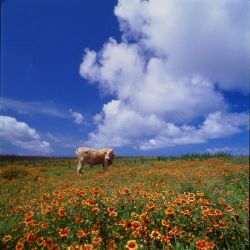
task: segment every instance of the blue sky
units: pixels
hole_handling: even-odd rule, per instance
[[[249,146],[249,88],[248,5],[247,1],[212,1],[206,2],[198,0],[192,2],[167,0],[133,1],[69,0],[61,1],[37,0],[1,1],[1,52],[0,147],[1,153],[47,155],[62,155],[73,156],[76,146],[105,147],[114,147],[119,155],[176,155],[193,152],[216,152],[223,151],[236,154],[247,154]]]

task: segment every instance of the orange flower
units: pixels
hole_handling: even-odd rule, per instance
[[[67,237],[69,233],[69,230],[67,226],[66,228],[64,228],[60,229],[59,233],[60,237]]]
[[[161,241],[162,241],[167,244],[170,243],[170,242],[173,237],[173,236],[162,235],[161,237]]]
[[[187,216],[192,216],[192,214],[189,210],[185,210],[180,212]]]
[[[102,238],[100,237],[95,237],[92,239],[92,243],[98,245],[102,243]]]
[[[76,203],[76,200],[74,198],[70,198],[68,201],[69,203],[74,204]]]
[[[139,230],[141,227],[141,223],[138,221],[133,221],[131,224],[131,228],[134,230]]]
[[[18,242],[15,248],[17,250],[22,250],[24,248],[24,244],[22,242]]]
[[[166,215],[173,215],[174,214],[174,210],[173,209],[169,207],[169,208],[166,209],[165,212]]]
[[[47,223],[43,223],[42,222],[41,227],[44,229],[48,228],[48,224]]]
[[[35,239],[35,235],[31,233],[28,233],[26,236],[26,240],[28,244],[32,243]]]
[[[7,235],[3,237],[3,242],[7,242],[11,240],[12,238],[12,236],[8,235]]]
[[[151,238],[156,239],[160,239],[161,235],[159,232],[160,231],[154,230],[153,230],[150,235]]]
[[[85,244],[80,246],[80,250],[93,250],[94,249],[93,245],[89,244]]]
[[[226,209],[228,212],[232,212],[233,210],[233,209],[229,204],[226,208]]]
[[[146,206],[146,207],[149,211],[153,209],[155,206],[156,205],[152,202],[149,202]]]
[[[93,213],[100,213],[100,208],[96,207],[91,210]]]
[[[100,231],[99,229],[93,229],[92,232],[92,234],[97,235],[101,232]]]
[[[138,245],[136,241],[134,240],[129,240],[125,246],[126,248],[130,250],[134,250],[138,249]]]
[[[180,199],[179,202],[179,204],[184,205],[185,205],[189,203],[188,201],[184,199]]]
[[[143,223],[148,223],[150,220],[146,213],[144,213],[140,215],[140,219],[141,219],[145,222]]]
[[[85,219],[80,217],[77,217],[76,220],[77,223],[81,223],[85,221]]]
[[[169,222],[168,224],[167,221],[163,219],[162,218],[162,222],[161,222],[164,227],[169,228],[170,224],[169,226]]]
[[[60,248],[58,244],[54,244],[51,249],[54,250],[60,250]]]
[[[115,211],[113,211],[109,213],[109,216],[112,217],[116,217],[117,216],[117,212]]]
[[[138,217],[140,215],[135,212],[132,212],[131,215],[131,217]]]
[[[78,238],[86,237],[87,235],[87,233],[82,230],[79,230],[76,234]]]
[[[45,241],[43,237],[39,237],[39,239],[38,237],[36,241],[39,246],[42,246],[43,245]]]
[[[116,210],[115,209],[113,206],[109,206],[111,207],[107,208],[108,213],[110,213]]]
[[[140,236],[140,232],[136,230],[137,231],[133,231],[132,234],[135,238],[136,237]]]
[[[198,191],[197,190],[196,195],[202,197],[204,196],[204,192],[200,191]]]
[[[207,242],[204,240],[200,240],[196,242],[196,245],[195,243],[196,248],[204,250],[211,249],[213,249],[215,246],[216,245],[212,242]]]
[[[67,250],[75,250],[79,249],[79,245],[78,245],[74,243],[68,247]]]
[[[66,216],[66,211],[65,207],[60,207],[58,211],[59,216],[62,217]]]

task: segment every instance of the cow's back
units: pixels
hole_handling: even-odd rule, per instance
[[[98,150],[93,149],[86,147],[80,147],[76,149],[76,154],[81,162],[82,161],[83,161],[92,165],[99,164],[103,163],[104,159],[104,149]]]

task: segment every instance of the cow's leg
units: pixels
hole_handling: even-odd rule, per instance
[[[105,162],[101,165],[103,165],[103,169],[105,172],[108,171],[108,164],[109,163]]]
[[[79,160],[79,162],[77,168],[77,173],[79,176],[80,178],[81,174],[81,170],[84,164],[83,161]]]

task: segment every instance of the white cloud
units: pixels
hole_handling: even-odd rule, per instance
[[[36,152],[42,153],[48,153],[52,151],[51,146],[50,148],[50,143],[41,139],[40,136],[35,129],[28,126],[25,122],[21,122],[17,121],[14,117],[6,116],[0,116],[0,138],[12,144],[21,148]]]
[[[203,143],[210,139],[219,138],[238,133],[248,125],[247,115],[238,113],[233,114],[229,112],[228,105],[225,101],[221,92],[216,89],[215,81],[222,89],[247,91],[248,86],[247,25],[247,4],[242,1],[229,0],[198,1],[151,0],[147,1],[133,0],[134,1],[120,0],[114,12],[118,18],[123,35],[121,44],[110,38],[101,51],[97,52],[86,49],[80,68],[80,75],[88,80],[93,84],[97,84],[102,92],[114,96],[114,100],[104,105],[101,113],[95,115],[94,120],[98,128],[89,134],[89,144],[96,146],[110,145],[115,146],[132,146],[142,149],[158,148],[182,144]],[[202,124],[194,126],[190,125],[196,119],[203,119]]]
[[[225,89],[239,89],[244,91],[248,88],[249,76],[249,41],[248,37],[249,23],[249,9],[250,5],[249,1],[241,0],[212,0],[208,1],[196,0],[192,1],[186,0],[182,1],[168,0],[153,0],[145,1],[135,0],[131,1],[123,0],[119,0],[118,4],[115,9],[115,13],[118,18],[123,35],[124,40],[134,39],[148,50],[152,50],[162,57],[163,56],[168,58],[168,70],[175,75],[189,76],[198,73],[206,76],[212,81],[217,81],[220,86]]]
[[[69,111],[74,119],[74,122],[77,124],[82,124],[84,120],[84,116],[80,113],[78,112],[74,112],[70,109]]]
[[[70,116],[65,112],[56,107],[55,106],[54,104],[46,102],[27,102],[15,100],[8,98],[0,97],[0,110],[4,111],[5,110],[12,110],[20,114],[42,114],[60,118],[67,118]]]
[[[224,147],[218,147],[205,149],[207,150],[205,151],[211,154],[223,153],[227,153],[235,155],[249,155],[249,149],[245,148],[230,147],[226,146]]]

